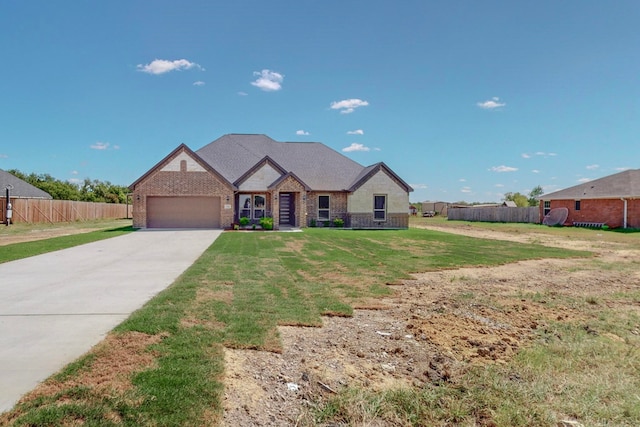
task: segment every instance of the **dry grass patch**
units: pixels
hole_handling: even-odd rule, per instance
[[[0,415],[0,425],[12,426],[23,414],[21,407],[27,408],[32,404],[41,408],[45,406],[57,407],[73,405],[90,406],[104,399],[131,399],[127,392],[133,389],[132,378],[136,373],[155,367],[157,355],[148,348],[160,342],[167,334],[151,335],[137,332],[111,333],[76,364],[69,365],[66,369],[46,380],[20,399],[14,411]],[[64,417],[55,425],[67,426],[84,425],[84,420]],[[120,415],[112,411],[107,411],[102,418],[116,423],[120,423]],[[130,401],[129,404],[134,405],[140,403]]]
[[[54,395],[66,389],[80,386],[89,387],[99,394],[109,395],[113,393],[122,394],[132,388],[131,378],[134,373],[153,367],[157,356],[154,352],[148,350],[149,346],[156,344],[164,338],[167,334],[149,335],[138,332],[129,332],[120,334],[110,334],[88,354],[91,361],[74,375],[64,378],[65,374],[51,377],[22,399],[21,402],[31,400],[41,396],[49,396]],[[62,380],[56,379],[62,375]]]

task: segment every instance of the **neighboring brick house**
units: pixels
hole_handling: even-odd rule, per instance
[[[551,209],[563,207],[567,208],[569,213],[564,225],[606,225],[612,228],[640,228],[640,169],[625,171],[581,184],[562,190],[544,195],[539,198],[541,215],[543,218]]]
[[[382,162],[365,167],[320,143],[294,142],[278,142],[265,135],[241,134],[227,134],[194,152],[183,143],[130,186],[133,193],[133,226],[143,228],[228,228],[242,217],[246,217],[256,224],[262,216],[273,217],[275,229],[284,226],[304,227],[315,224],[323,225],[337,218],[342,219],[348,228],[407,228],[409,196],[412,188]]]

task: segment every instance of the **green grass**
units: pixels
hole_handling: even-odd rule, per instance
[[[415,272],[465,266],[496,265],[523,259],[590,256],[588,252],[570,251],[540,246],[469,238],[445,233],[413,229],[398,231],[353,231],[322,229],[309,229],[302,233],[223,233],[209,249],[173,284],[116,328],[115,333],[134,331],[166,337],[149,349],[158,357],[156,366],[137,373],[132,379],[133,388],[123,394],[101,395],[89,390],[78,390],[84,394],[79,401],[64,394],[24,403],[16,409],[15,425],[62,425],[72,419],[84,420],[89,425],[165,425],[180,426],[203,425],[219,418],[222,406],[223,346],[280,351],[281,345],[276,328],[278,324],[320,326],[322,314],[351,316],[353,303],[389,293],[385,283],[395,283]],[[372,417],[391,408],[409,421],[423,418],[422,399],[412,403],[400,395],[417,391],[398,391],[396,395],[366,397],[371,404]],[[435,410],[442,401],[449,402],[438,410],[451,421],[468,418],[468,408],[459,401],[466,394],[457,390],[453,395],[436,390],[419,391]],[[94,360],[89,359],[64,371],[64,378],[70,377]],[[54,420],[40,423],[25,420],[39,418]],[[69,393],[73,394],[76,386],[69,385]]]
[[[98,222],[85,224],[85,227],[94,228],[98,228],[97,230],[84,233],[74,234],[51,238],[17,243],[0,246],[0,263],[12,261],[59,250],[114,237],[134,231],[131,225],[112,227],[107,227],[119,222],[109,221],[111,222]],[[19,229],[24,233],[28,233],[33,227],[24,226]],[[0,236],[5,235],[3,232]],[[76,226],[80,226],[79,222]]]

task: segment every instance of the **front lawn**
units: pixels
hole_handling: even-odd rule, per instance
[[[181,426],[202,425],[219,421],[223,388],[222,378],[224,367],[221,358],[223,346],[280,351],[281,345],[276,326],[281,325],[321,325],[323,315],[350,316],[354,306],[364,306],[391,292],[386,284],[399,282],[413,272],[468,266],[488,266],[535,258],[587,257],[591,253],[500,241],[476,239],[439,232],[414,229],[399,231],[355,231],[328,229],[309,229],[301,233],[225,233],[171,286],[135,313],[114,331],[111,342],[126,341],[132,337],[141,345],[121,348],[124,360],[110,362],[112,378],[118,378],[117,387],[96,379],[96,372],[103,370],[110,354],[110,344],[99,346],[91,353],[47,381],[42,391],[38,391],[0,419],[2,425],[70,425],[79,420],[88,425],[164,425]],[[126,365],[127,360],[139,366]]]

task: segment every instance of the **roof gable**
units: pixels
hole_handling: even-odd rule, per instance
[[[288,172],[279,165],[268,156],[266,156],[258,162],[233,183],[239,188],[240,188],[245,182],[261,172],[272,177],[272,179],[267,183],[265,183],[265,188],[272,182],[279,177]],[[264,176],[258,179],[264,180]]]
[[[190,171],[204,171],[211,173],[234,190],[236,187],[197,154],[183,143],[166,156],[137,180],[129,186],[129,189],[133,191],[136,186],[158,171],[180,171],[179,165],[181,160],[191,159],[195,164],[191,166]]]
[[[292,172],[287,172],[289,173],[284,174],[270,185],[269,184],[268,189],[272,189],[277,187],[279,184],[285,180],[290,177],[300,183],[306,191],[310,191],[312,189],[311,188]]]
[[[551,193],[540,196],[539,200],[552,200],[569,199],[573,200],[582,199],[596,199],[613,198],[640,197],[640,169],[628,170],[601,178]]]
[[[375,164],[363,169],[363,170],[347,190],[352,192],[355,191],[360,187],[366,182],[379,172],[382,171],[391,177],[395,181],[399,184],[398,185],[408,192],[412,192],[413,188],[410,186],[397,175],[383,162],[380,162]]]

